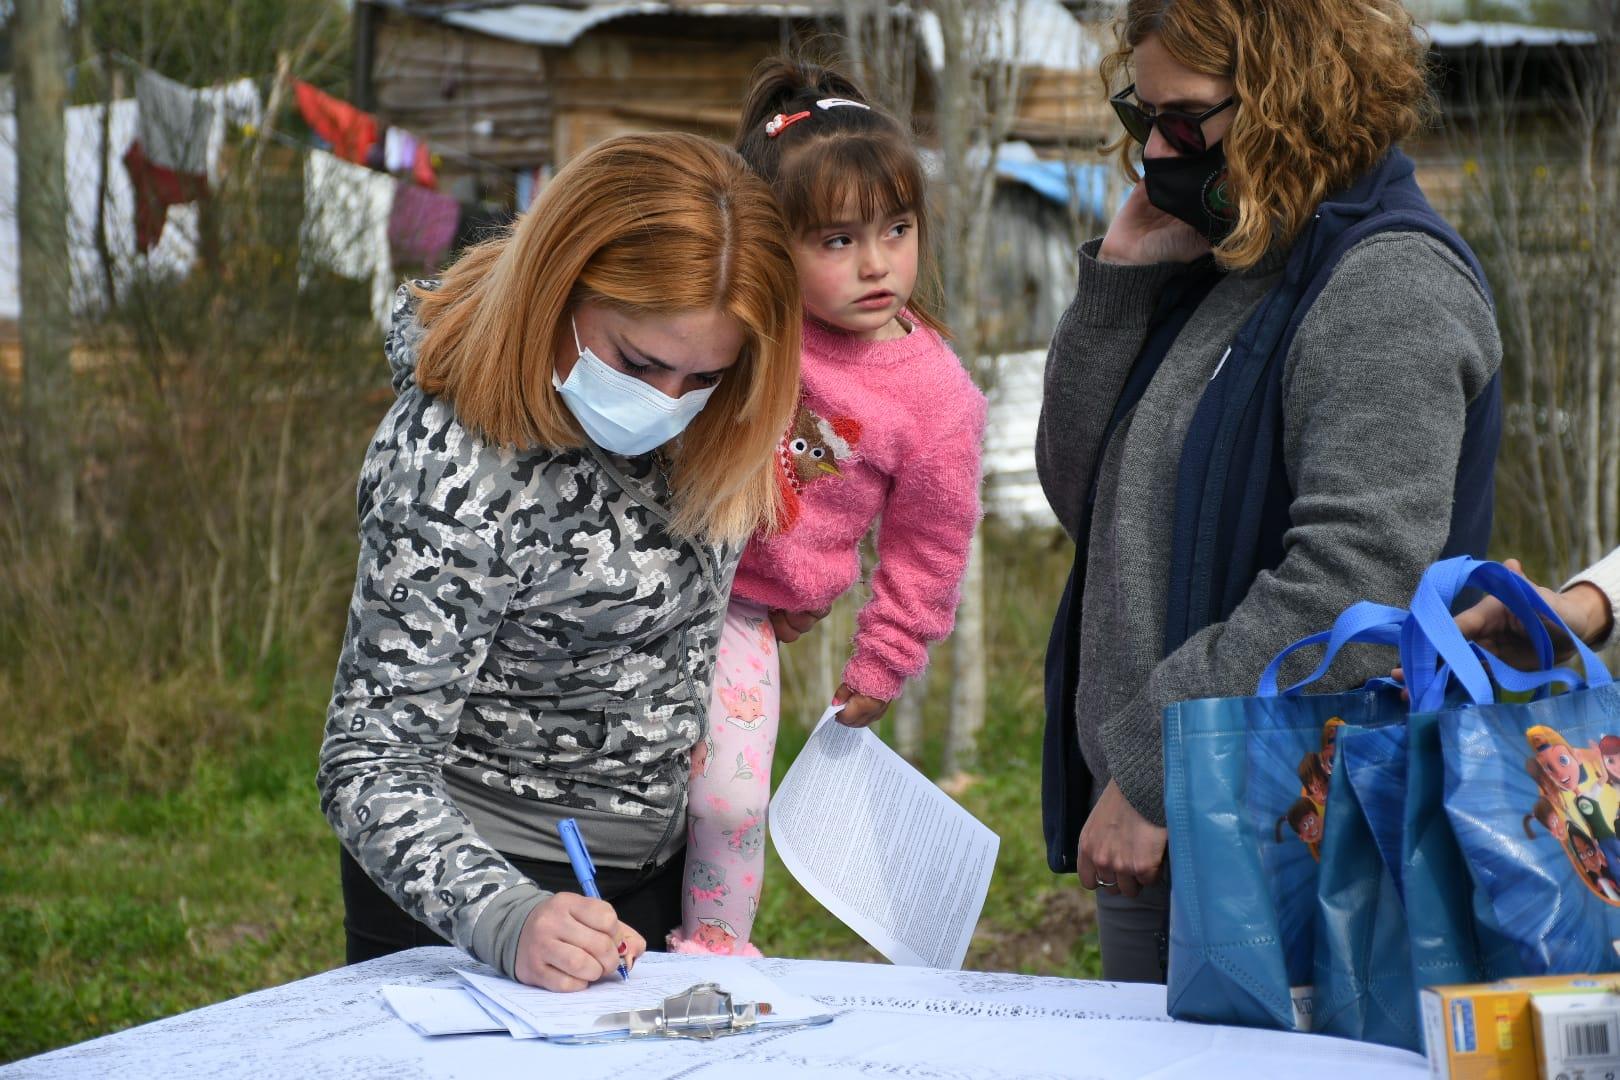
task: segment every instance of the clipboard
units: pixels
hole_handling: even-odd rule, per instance
[[[544,1037],[546,1041],[562,1045],[586,1045],[646,1039],[672,1039],[707,1040],[754,1033],[783,1032],[826,1025],[835,1018],[831,1013],[787,1020],[770,1020],[771,1007],[768,1002],[735,1002],[729,992],[712,982],[697,984],[680,993],[667,997],[658,1007],[606,1014],[595,1021],[604,1029],[587,1033]]]

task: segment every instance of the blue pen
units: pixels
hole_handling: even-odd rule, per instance
[[[574,818],[559,821],[558,830],[569,860],[579,882],[582,892],[590,898],[601,899],[595,880],[595,868]],[[628,979],[628,964],[621,956],[617,969],[622,981]]]

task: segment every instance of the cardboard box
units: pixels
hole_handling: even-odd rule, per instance
[[[1572,993],[1534,993],[1532,999],[1533,1021],[1541,1075],[1546,1080],[1620,1080],[1620,993],[1579,990]]]
[[[1540,1062],[1536,1044],[1532,1001],[1546,995],[1589,997],[1620,991],[1620,979],[1615,976],[1559,975],[1520,978],[1496,983],[1426,988],[1421,994],[1425,1041],[1432,1076],[1437,1080],[1537,1080]],[[1603,1073],[1587,1071],[1581,1080],[1606,1080]],[[1558,1073],[1542,1074],[1546,1080],[1558,1080]],[[1564,1080],[1576,1080],[1573,1073]],[[1620,1080],[1619,1070],[1613,1080]]]
[[[1437,1080],[1537,1080],[1537,1061],[1534,1047],[1529,988],[1503,984],[1473,984],[1424,989],[1421,996],[1425,1039],[1431,1074]]]

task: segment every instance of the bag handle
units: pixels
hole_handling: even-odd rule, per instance
[[[1402,632],[1410,619],[1409,613],[1402,609],[1360,600],[1341,613],[1331,630],[1310,635],[1284,648],[1268,665],[1260,678],[1257,695],[1262,697],[1293,696],[1324,676],[1344,646],[1358,642],[1401,646]],[[1324,644],[1326,648],[1319,666],[1306,678],[1282,691],[1278,690],[1278,680],[1283,663],[1298,650],[1311,646]]]
[[[1567,667],[1554,667],[1532,672],[1527,672],[1512,666],[1476,642],[1470,642],[1470,646],[1480,661],[1484,664],[1494,681],[1504,690],[1512,693],[1541,692],[1552,686],[1561,684],[1571,690],[1583,688],[1583,680],[1579,673]]]
[[[1412,602],[1412,617],[1423,637],[1473,696],[1480,679],[1488,683],[1487,668],[1503,688],[1511,691],[1540,690],[1559,682],[1576,689],[1609,685],[1614,680],[1600,658],[1574,634],[1529,581],[1500,564],[1462,556],[1434,564],[1420,582]],[[1501,601],[1523,625],[1537,653],[1541,672],[1527,673],[1510,667],[1487,651],[1465,640],[1450,610],[1455,597],[1467,588],[1478,588]],[[1445,692],[1432,660],[1428,666],[1406,669],[1413,700],[1418,709],[1439,708]],[[1573,642],[1587,674],[1583,679],[1567,669],[1554,669],[1554,650],[1547,624],[1562,630]]]
[[[1495,688],[1478,652],[1464,645],[1459,631],[1444,635],[1445,649],[1435,643],[1432,630],[1443,625],[1455,632],[1452,610],[1456,599],[1467,587],[1480,561],[1463,556],[1435,563],[1423,575],[1413,597],[1414,606],[1423,611],[1423,618],[1413,616],[1425,640],[1425,647],[1416,653],[1405,670],[1414,711],[1432,711],[1443,707],[1448,681],[1454,678],[1474,704],[1489,704],[1495,701]],[[1552,667],[1553,651],[1550,636],[1524,600],[1521,592],[1497,581],[1504,602],[1517,618],[1523,619],[1542,670]]]

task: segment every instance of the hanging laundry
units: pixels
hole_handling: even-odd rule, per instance
[[[313,150],[305,158],[304,183],[304,218],[301,231],[300,283],[306,286],[315,268],[325,267],[345,278],[371,283],[371,312],[380,327],[388,327],[395,281],[390,258],[389,229],[397,182],[385,174],[343,161],[326,151]]]
[[[120,289],[135,276],[182,279],[188,275],[197,255],[198,204],[170,205],[160,242],[146,254],[136,251],[136,194],[130,173],[122,159],[128,147],[138,138],[139,106],[133,96],[107,105],[74,106],[65,110],[65,160],[67,255],[73,312],[92,316],[110,304],[105,263],[109,261],[114,289]],[[15,194],[19,180],[14,115],[0,109],[0,320],[20,317],[19,242]]]
[[[412,170],[412,176],[416,183],[424,188],[437,189],[438,179],[432,162],[433,156],[427,143],[419,142],[415,152]]]
[[[166,224],[169,206],[194,202],[209,195],[206,175],[189,175],[158,165],[147,156],[141,140],[131,143],[123,158],[135,195],[135,225],[136,249],[143,254],[151,252],[161,238]]]
[[[453,197],[402,181],[397,186],[388,231],[389,241],[395,263],[434,272],[438,270],[455,237],[460,215],[460,206]]]
[[[390,126],[384,136],[384,167],[388,172],[400,175],[409,173],[417,184],[430,189],[437,187],[437,176],[432,164],[432,154],[427,144],[405,128]]]
[[[297,102],[303,118],[312,130],[331,145],[334,154],[349,162],[364,164],[378,140],[378,126],[375,117],[300,80],[293,80]]]
[[[213,124],[208,135],[208,174],[210,185],[217,189],[220,180],[224,146],[228,128],[240,129],[250,133],[257,131],[263,124],[263,102],[256,84],[252,78],[243,78],[236,81],[202,89],[197,92],[213,106]]]
[[[397,174],[405,173],[413,168],[419,141],[410,131],[397,126],[390,126],[386,131],[384,137],[384,158],[386,171]]]
[[[210,134],[214,126],[215,106],[202,92],[167,78],[153,71],[143,69],[136,80],[136,97],[139,109],[139,137],[146,161],[159,168],[193,176],[202,176],[208,174]]]

